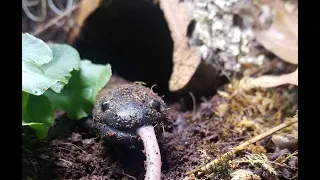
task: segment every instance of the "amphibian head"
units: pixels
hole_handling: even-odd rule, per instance
[[[119,85],[113,88],[101,93],[102,95],[98,97],[97,101],[93,110],[93,122],[99,130],[101,135],[110,139],[110,137],[115,137],[115,139],[130,139],[131,141],[136,138],[136,129],[139,127],[149,125],[154,125],[166,119],[167,115],[167,109],[166,105],[162,99],[150,89],[140,84],[131,83],[127,84]]]

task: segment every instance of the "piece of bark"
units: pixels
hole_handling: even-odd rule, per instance
[[[275,0],[274,5],[275,15],[271,27],[265,30],[259,31],[256,32],[256,38],[265,48],[279,57],[283,60],[289,63],[298,65],[298,17],[293,14],[291,14],[285,9],[283,4],[279,0]]]
[[[171,32],[171,36],[174,42],[173,63],[174,65],[170,80],[169,81],[169,89],[174,92],[181,91],[191,91],[196,94],[208,90],[215,88],[215,79],[217,76],[217,70],[213,68],[211,64],[206,64],[201,58],[201,53],[199,47],[188,47],[187,29],[189,24],[192,19],[191,14],[191,10],[186,3],[178,1],[180,0],[160,0],[160,6],[168,23]]]
[[[73,42],[75,38],[79,35],[82,25],[83,27],[84,22],[89,15],[100,6],[101,2],[101,0],[83,0],[80,2],[80,6],[77,12],[76,19],[75,18],[76,25],[72,30],[69,36],[68,42],[71,43]]]

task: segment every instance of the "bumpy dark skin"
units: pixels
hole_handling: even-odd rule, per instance
[[[139,140],[136,130],[137,128],[148,125],[156,125],[167,118],[167,109],[166,105],[162,99],[150,89],[142,85],[133,83],[129,83],[116,86],[102,91],[97,98],[97,101],[93,110],[93,126],[103,138],[109,141],[113,141],[126,143],[131,142],[135,142]]]

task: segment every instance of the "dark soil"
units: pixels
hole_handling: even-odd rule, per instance
[[[137,179],[143,179],[144,175],[144,163],[145,157],[143,153],[143,147],[140,145],[125,145],[109,144],[80,126],[82,121],[71,121],[63,116],[58,117],[55,125],[50,131],[48,140],[35,140],[27,129],[23,138],[23,155],[22,159],[23,179]],[[219,95],[215,95],[211,100],[203,102],[195,112],[186,110],[183,103],[170,104],[170,121],[164,125],[162,135],[159,139],[163,165],[162,166],[163,179],[183,179],[186,173],[202,163],[206,163],[253,136],[253,129],[248,128],[240,130],[233,123],[227,122],[230,116],[227,114],[223,117],[219,117],[216,113],[218,106],[224,103],[233,104]],[[261,166],[246,164],[241,164],[238,168],[250,170],[264,179],[297,179],[297,156],[293,156],[288,158],[285,166],[273,165],[278,175],[273,175]],[[234,156],[234,158],[244,157],[248,153],[253,153],[258,150],[266,154],[271,162],[282,157],[282,155],[287,156],[292,153],[285,149],[280,151],[275,148],[268,137],[258,143],[252,148],[244,151]],[[297,107],[291,105],[296,103],[295,98],[295,92],[293,96],[289,96],[277,100],[291,102],[287,106],[288,112],[280,117],[288,116],[293,114]],[[225,167],[219,170],[213,179],[230,179],[230,174],[227,169],[231,167]],[[275,103],[273,109],[267,112],[267,115],[275,115],[274,111],[283,107],[282,103]],[[288,87],[266,92],[275,95],[288,91]]]

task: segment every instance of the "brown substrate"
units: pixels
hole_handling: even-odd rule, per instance
[[[165,125],[163,134],[159,139],[163,164],[162,169],[163,179],[183,179],[186,173],[202,163],[206,163],[244,141],[249,139],[262,129],[280,123],[284,117],[292,116],[297,108],[294,91],[289,92],[287,86],[270,91],[258,91],[263,95],[273,100],[277,99],[272,108],[268,107],[263,111],[259,105],[251,105],[253,114],[248,113],[246,121],[235,119],[243,117],[242,112],[247,111],[246,102],[236,95],[232,100],[228,100],[220,95],[216,95],[212,99],[202,103],[195,112],[184,110],[182,103],[171,104],[170,122]],[[144,179],[144,163],[145,157],[141,146],[109,144],[90,134],[64,118],[60,118],[50,134],[52,140],[40,141],[34,140],[27,131],[23,137],[23,155],[22,159],[23,179],[66,179]],[[262,164],[240,163],[237,168],[226,165],[220,167],[213,179],[230,179],[230,173],[236,169],[242,169],[249,170],[264,179],[297,179],[297,155],[290,157],[282,164],[275,160],[280,158],[284,159],[291,153],[286,150],[279,151],[270,140],[270,136],[234,156],[234,159],[244,157],[248,153],[257,154],[262,153],[266,155],[270,161],[275,161],[271,164],[278,175],[273,175]],[[264,124],[260,123],[261,127],[256,124],[262,111],[264,118],[270,120]],[[225,104],[230,106],[229,110],[222,111],[220,104]],[[252,97],[247,94],[248,103]],[[220,112],[224,112],[223,116],[218,117]],[[241,99],[243,107],[239,106]],[[261,109],[255,112],[254,108]],[[247,125],[250,120],[253,124]],[[233,122],[230,118],[235,117]]]

